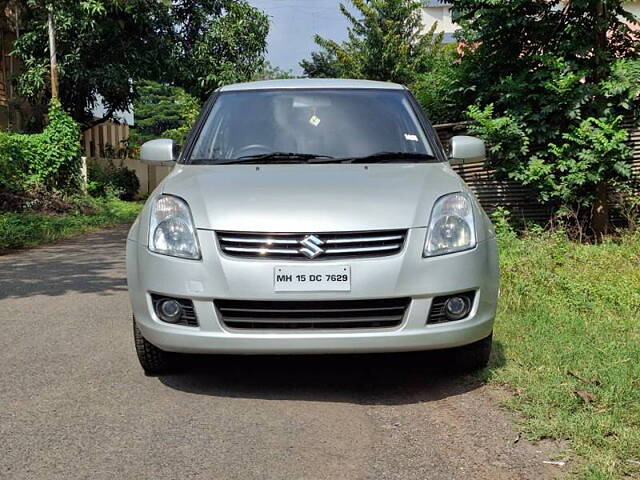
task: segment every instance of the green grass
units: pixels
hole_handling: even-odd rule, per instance
[[[115,224],[133,222],[143,205],[137,202],[127,202],[111,198],[94,200],[92,202],[95,206],[95,214],[70,213],[58,215],[32,212],[10,213],[0,213],[0,253],[5,253],[10,250],[32,247],[37,245],[57,241],[75,235],[84,233]]]
[[[533,439],[550,438],[567,440],[580,459],[570,472],[577,477],[587,479],[640,478],[640,355],[640,232],[598,245],[583,245],[569,242],[560,234],[533,234],[518,238],[507,234],[500,240],[502,277],[500,305],[495,330],[492,367],[484,372],[490,382],[506,386],[515,393],[507,404],[523,414],[525,432]],[[575,394],[587,391],[586,401]]]

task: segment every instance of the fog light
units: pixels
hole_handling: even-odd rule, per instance
[[[167,299],[159,302],[157,306],[157,312],[160,319],[166,322],[171,323],[176,323],[179,321],[182,314],[182,307],[179,302],[173,299]]]
[[[446,315],[449,320],[456,320],[461,319],[468,315],[470,308],[470,302],[468,297],[462,296],[452,296],[446,301],[445,305],[445,309]]]

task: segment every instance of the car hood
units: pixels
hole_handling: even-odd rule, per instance
[[[359,165],[340,164],[218,165],[201,166],[191,165],[178,165],[163,183],[162,192],[182,197],[190,206],[197,229],[273,232],[316,232],[396,229],[426,226],[432,206],[436,199],[447,193],[463,189],[463,183],[446,163],[415,163]]]

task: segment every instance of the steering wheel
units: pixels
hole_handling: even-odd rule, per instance
[[[268,146],[261,144],[251,144],[240,148],[235,154],[236,159],[244,156],[253,155],[267,154],[272,152],[272,148]]]

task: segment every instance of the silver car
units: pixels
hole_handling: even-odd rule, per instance
[[[451,349],[450,364],[465,369],[482,368],[488,361],[499,286],[499,274],[495,235],[490,221],[467,186],[451,168],[450,163],[483,161],[485,145],[473,137],[453,137],[447,157],[434,131],[411,94],[401,85],[371,81],[302,79],[247,83],[222,87],[209,99],[177,158],[172,140],[153,140],[142,145],[141,160],[155,165],[176,163],[172,171],[153,192],[129,233],[126,246],[128,285],[133,310],[135,343],[140,363],[147,374],[159,374],[170,368],[175,353],[226,354],[295,354],[389,352]]]

